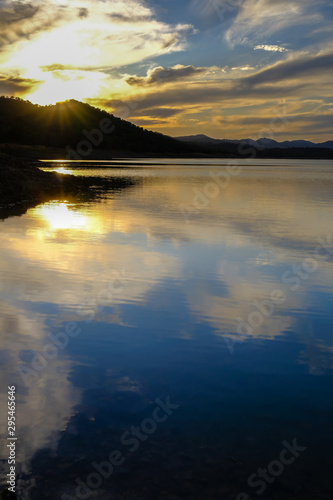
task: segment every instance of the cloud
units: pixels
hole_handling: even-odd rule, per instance
[[[28,81],[32,80],[40,82],[40,88],[26,97],[30,100],[42,104],[47,104],[69,98],[83,99],[87,97],[94,98],[110,92],[115,93],[112,88],[114,81],[110,75],[110,71],[141,62],[147,59],[183,50],[186,46],[187,35],[193,31],[193,26],[186,24],[177,24],[173,25],[157,20],[154,16],[154,11],[140,0],[116,0],[109,2],[102,0],[75,0],[64,4],[58,0],[37,1],[32,9],[27,3],[17,14],[15,4],[0,1],[0,18],[6,17],[10,20],[1,31],[0,48],[0,64],[4,74],[7,70],[9,78],[14,71]],[[59,86],[59,78],[65,83]],[[128,87],[123,81],[123,87]]]
[[[248,65],[243,65],[245,66],[232,67],[232,71],[248,71],[256,69],[252,66]]]
[[[131,16],[120,13],[109,14],[110,19],[111,18],[112,22],[119,23],[132,23],[145,22],[151,18],[153,14],[149,12],[145,15],[131,15]]]
[[[62,71],[72,70],[77,69],[73,66],[67,66],[60,64],[51,64],[53,65],[40,66],[41,71],[45,72]]]
[[[276,117],[276,112],[266,108],[262,114],[256,113],[256,115],[242,115],[219,117],[214,120],[217,126],[240,128],[251,128],[255,127],[263,131],[269,131],[270,124],[274,123],[278,124],[278,127],[284,123],[282,122],[277,123]],[[325,114],[321,106],[320,110],[312,110],[315,112],[301,113],[288,113],[284,124],[290,123],[302,130],[307,130],[320,127],[321,131],[333,128],[333,116],[329,113]],[[279,131],[275,130],[271,127],[275,136],[279,136]],[[281,127],[281,133],[284,134],[285,131]],[[319,114],[313,114],[319,111]],[[263,135],[259,133],[260,137]],[[276,111],[280,108],[276,108]]]
[[[189,9],[196,18],[196,24],[202,29],[210,29],[228,22],[235,17],[236,17],[243,4],[246,0],[191,0]]]
[[[235,78],[232,71],[221,77],[222,71],[218,74],[219,78],[210,80],[206,78],[204,82],[187,79],[186,86],[171,79],[161,90],[156,90],[156,86],[148,87],[145,94],[138,96],[136,110],[166,107],[177,107],[181,104],[195,106],[199,104],[208,103],[215,105],[219,103],[237,99],[250,102],[255,98],[258,102],[277,99],[293,96],[307,95],[310,91],[313,95],[331,95],[330,86],[333,69],[333,51],[332,53],[304,54],[293,55],[286,59],[259,71],[255,72],[248,76],[239,74]],[[207,74],[212,68],[204,68]],[[109,105],[113,106],[113,101],[109,101]],[[135,95],[131,100],[136,101]]]
[[[278,83],[286,80],[301,79],[307,76],[308,80],[304,80],[304,84],[311,82],[314,76],[318,86],[321,82],[317,80],[324,75],[332,75],[333,71],[333,53],[321,53],[319,54],[314,54],[302,55],[295,57],[291,57],[257,73],[248,77],[244,81],[248,86],[261,85],[269,83]],[[302,84],[303,80],[300,80],[300,84]]]
[[[153,11],[139,0],[116,0],[111,3],[100,0],[86,0],[76,1],[63,5],[55,0],[48,0],[43,3],[36,2],[34,9],[28,9],[28,14],[17,14],[10,3],[0,5],[0,19],[10,17],[13,23],[6,23],[6,29],[2,33],[0,42],[6,55],[5,64],[12,59],[13,65],[31,68],[37,64],[37,59],[41,66],[57,64],[99,68],[114,68],[139,62],[149,57],[170,53],[184,48],[187,34],[194,28],[190,25],[180,24],[172,25],[156,20],[153,16]],[[23,39],[28,43],[18,46]]]
[[[110,108],[115,115],[119,115],[127,119],[136,116],[142,116],[143,112],[149,115],[149,110],[155,107],[182,107],[186,113],[190,106],[192,110],[202,106],[218,111],[230,102],[237,101],[242,101],[244,105],[252,103],[256,100],[258,104],[263,101],[270,99],[274,100],[281,99],[281,89],[277,87],[259,88],[248,86],[246,89],[241,78],[236,82],[231,80],[227,81],[215,82],[200,84],[186,85],[186,88],[173,87],[158,91],[148,92],[145,96],[139,95],[136,108],[129,109],[127,101],[113,100],[106,102],[105,106]],[[300,94],[300,86],[297,84],[285,86],[286,94],[295,96]],[[132,103],[136,103],[135,95]],[[121,115],[124,111],[125,115]]]
[[[89,16],[89,10],[86,8],[79,8],[78,11],[78,17],[81,18],[85,18]]]
[[[231,45],[246,44],[253,40],[258,40],[290,27],[301,25],[312,25],[322,20],[322,16],[318,11],[318,6],[323,2],[320,0],[315,4],[310,0],[281,0],[277,2],[274,0],[244,0],[240,10],[232,25],[226,32],[225,38]]]
[[[285,48],[277,45],[271,45],[265,44],[263,45],[256,45],[254,48],[254,50],[262,50],[274,52],[285,52],[289,50]]]
[[[13,95],[13,96],[25,94],[34,90],[41,82],[36,80],[28,79],[20,78],[22,77],[4,75],[0,75],[0,95]]]
[[[0,25],[1,29],[0,40],[0,48],[3,53],[8,54],[15,51],[19,43],[23,41],[29,42],[40,33],[48,31],[51,28],[56,26],[61,20],[65,20],[65,15],[66,7],[61,5],[57,6],[51,3],[38,3],[33,7],[31,4],[19,2],[11,2],[7,1],[0,3]]]
[[[39,6],[34,7],[30,4],[24,4],[20,2],[13,2],[11,3],[7,2],[0,6],[0,10],[1,14],[0,19],[0,25],[1,27],[15,24],[27,19],[34,17],[37,13],[39,9]]]
[[[140,118],[135,118],[134,120],[133,118],[133,123],[138,126],[143,127],[152,127],[157,126],[166,125],[169,123],[165,120],[160,119]]]
[[[151,85],[169,83],[181,79],[187,78],[195,75],[205,73],[207,70],[207,68],[197,68],[191,65],[187,66],[178,65],[171,68],[163,68],[162,66],[156,67],[148,71],[147,77],[142,77],[132,76],[126,79],[127,83],[132,86],[149,86]]]
[[[142,110],[142,114],[143,114],[152,118],[167,118],[172,117],[182,112],[182,108],[155,108],[151,109],[148,109]]]

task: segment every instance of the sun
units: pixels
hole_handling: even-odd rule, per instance
[[[19,68],[21,75],[35,83],[33,90],[25,94],[25,98],[40,105],[46,105],[70,99],[82,100],[89,97],[91,98],[101,94],[106,84],[107,75],[97,69],[92,71],[87,68],[87,61],[98,60],[100,56],[100,49],[89,44],[82,30],[82,24],[78,27],[77,23],[71,23],[70,25],[58,28],[48,33],[43,33],[30,43],[21,47],[7,64]]]
[[[42,105],[54,104],[58,102],[74,99],[82,101],[88,97],[94,97],[100,94],[103,87],[103,82],[105,76],[98,73],[94,73],[82,71],[55,71],[42,74],[44,80],[34,92],[24,97],[32,102]]]

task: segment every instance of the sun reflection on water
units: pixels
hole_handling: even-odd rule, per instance
[[[85,229],[88,224],[88,217],[70,209],[68,205],[64,201],[63,203],[51,204],[47,204],[40,207],[36,210],[39,216],[45,220],[51,229],[57,230],[60,229]]]
[[[53,170],[56,172],[62,174],[71,174],[72,172],[71,170],[67,169],[64,167],[60,167],[56,169]]]

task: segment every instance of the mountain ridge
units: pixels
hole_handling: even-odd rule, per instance
[[[238,144],[243,143],[256,147],[259,149],[278,149],[301,148],[318,148],[333,149],[333,141],[328,141],[321,143],[316,143],[304,140],[296,140],[279,142],[268,138],[261,138],[257,140],[249,139],[234,140],[226,139],[217,139],[211,138],[203,134],[197,134],[199,135],[181,136],[176,136],[175,139],[187,143],[199,143],[220,145],[227,144]]]

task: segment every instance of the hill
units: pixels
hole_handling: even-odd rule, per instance
[[[74,100],[47,106],[41,106],[16,98],[0,97],[0,143],[5,144],[36,146],[66,149],[71,155],[71,159],[89,158],[97,150],[106,150],[110,152],[122,151],[140,154],[165,155],[174,155],[179,156],[191,154],[195,148],[170,137],[138,127],[128,122],[87,104]]]

